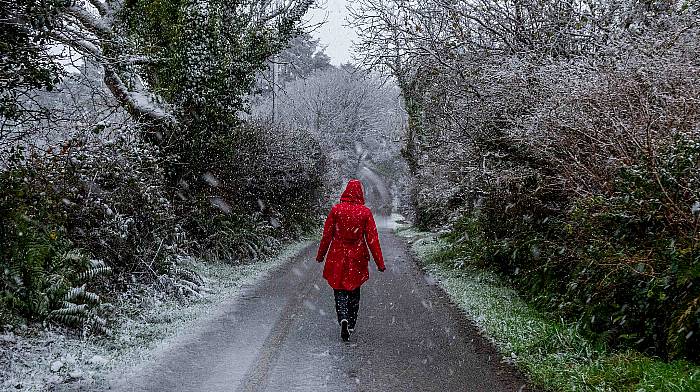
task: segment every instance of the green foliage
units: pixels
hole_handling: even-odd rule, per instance
[[[225,258],[235,262],[251,257],[256,260],[275,249],[280,240],[296,238],[315,224],[322,190],[323,160],[319,147],[307,133],[300,131],[290,131],[280,132],[257,125],[241,125],[231,130],[231,135],[211,148],[211,156],[204,159],[202,166],[209,168],[205,174],[189,182],[180,192],[182,196],[178,202],[179,207],[190,212],[183,220],[185,229],[197,243],[200,251],[218,258]],[[221,162],[215,157],[228,157]]]
[[[46,151],[34,150],[29,153],[29,159],[22,157],[12,164],[21,194],[16,196],[16,203],[25,209],[25,214],[38,222],[62,227],[65,235],[76,247],[89,251],[92,256],[105,261],[117,277],[138,271],[145,280],[154,280],[159,271],[167,269],[167,260],[184,241],[182,230],[177,224],[177,219],[165,189],[164,160],[157,149],[142,141],[130,139],[121,132],[116,131],[106,136],[106,146],[99,136],[86,135],[49,146]]]
[[[208,140],[213,134],[215,141],[238,122],[237,112],[244,110],[245,98],[254,86],[256,73],[264,69],[269,58],[287,46],[288,41],[301,33],[297,25],[303,15],[279,14],[277,25],[274,29],[257,20],[258,7],[255,0],[238,1],[234,2],[219,0],[203,2],[188,0],[169,1],[139,0],[125,12],[134,38],[154,56],[163,60],[145,68],[145,74],[153,86],[166,101],[174,105],[185,126],[177,130],[178,140],[194,144],[187,146],[202,150],[197,144]]]
[[[597,282],[597,292],[586,292],[583,284],[572,289],[578,298],[591,298],[587,306],[596,309],[590,316],[599,320],[590,325],[596,331],[614,331],[614,339],[633,342],[638,346],[673,357],[684,355],[697,359],[700,355],[696,348],[700,343],[697,336],[700,330],[700,254],[698,248],[698,217],[692,206],[700,199],[700,172],[700,143],[679,134],[657,155],[646,161],[622,169],[611,198],[598,197],[581,200],[572,211],[568,223],[566,240],[584,250],[578,254],[593,267],[579,271],[579,278]]]
[[[87,283],[112,272],[102,261],[91,259],[80,251],[75,249],[67,238],[63,227],[48,227],[44,226],[27,215],[26,206],[12,202],[18,200],[5,193],[0,208],[3,229],[0,239],[3,245],[1,256],[4,262],[0,275],[0,309],[2,314],[19,315],[27,319],[37,321],[49,320],[72,326],[77,326],[100,332],[106,332],[106,322],[102,315],[102,304],[98,295],[87,290]],[[8,173],[3,173],[0,183],[12,192],[22,194],[18,181]]]
[[[698,217],[700,210],[700,162],[698,151],[700,114],[697,63],[691,53],[697,53],[697,8],[684,3],[596,2],[560,13],[561,2],[526,2],[513,6],[506,2],[488,1],[476,6],[464,1],[458,14],[433,3],[403,7],[393,3],[360,2],[359,10],[389,15],[399,12],[425,29],[404,35],[401,50],[387,50],[391,37],[382,35],[382,23],[392,24],[394,19],[359,16],[368,58],[386,58],[383,64],[399,78],[409,117],[405,154],[414,175],[412,201],[418,226],[427,227],[455,224],[450,239],[456,246],[444,257],[460,264],[484,265],[504,276],[539,307],[556,312],[581,325],[582,332],[613,347],[632,347],[660,357],[700,360],[699,342]],[[444,38],[430,35],[435,13],[444,12],[452,21]],[[438,49],[426,55],[405,55],[431,41]],[[540,15],[539,23],[520,18],[522,14]]]
[[[544,312],[529,305],[500,277],[492,272],[485,271],[482,266],[474,267],[468,264],[459,268],[461,244],[453,245],[455,231],[447,235],[448,239],[436,240],[429,235],[423,239],[413,242],[413,249],[431,275],[437,279],[453,301],[473,318],[475,323],[493,340],[503,356],[512,361],[539,387],[554,391],[694,391],[700,388],[700,367],[685,360],[665,361],[630,350],[611,352],[603,345],[587,339],[580,324],[567,322],[550,316],[552,312]]]
[[[541,190],[535,177],[530,186],[511,193],[502,191],[501,195],[510,195],[506,208],[496,204],[505,200],[493,197],[480,208],[456,221],[443,238],[452,245],[433,256],[436,261],[447,260],[456,267],[473,266],[485,267],[509,278],[519,290],[542,309],[555,311],[578,324],[584,333],[603,344],[615,347],[630,347],[667,358],[699,358],[700,336],[700,252],[698,248],[698,219],[700,143],[680,133],[651,160],[621,168],[609,196],[587,196],[572,200],[570,209],[556,214],[536,208],[552,197]]]
[[[89,93],[111,91],[126,111],[106,115],[105,124],[123,123],[123,114],[136,116],[118,129],[102,123],[94,126],[94,135],[83,129],[63,129],[57,123],[42,124],[26,109],[9,107],[24,89],[48,88],[56,82],[56,71],[62,69],[47,53],[52,28],[64,26],[67,17],[62,13],[71,1],[38,1],[0,2],[3,22],[0,66],[2,117],[8,118],[11,110],[23,110],[28,116],[26,133],[47,126],[49,136],[36,147],[15,147],[0,171],[0,254],[7,267],[0,281],[2,293],[2,317],[20,316],[36,320],[50,320],[102,330],[106,322],[100,312],[100,294],[110,293],[138,281],[186,295],[197,294],[203,283],[177,262],[185,254],[209,255],[234,261],[258,259],[275,251],[282,241],[299,235],[316,217],[324,159],[316,142],[305,132],[247,124],[239,118],[258,71],[263,70],[269,57],[287,46],[288,41],[300,33],[299,22],[312,1],[301,1],[284,10],[264,1],[136,0],[111,4],[116,11],[102,20],[115,37],[93,37],[90,44],[98,47],[105,58],[84,56],[90,70],[94,64],[116,74],[102,87],[86,73],[84,81],[96,88]],[[162,122],[131,110],[152,98],[172,122]],[[103,265],[71,252],[80,248]],[[104,292],[84,284],[97,278]],[[103,109],[104,102],[94,98],[90,103]],[[113,90],[128,91],[128,100]],[[30,140],[20,140],[18,145],[31,145]],[[55,103],[54,96],[40,96]],[[112,271],[109,279],[98,278]],[[70,32],[78,38],[82,31]]]
[[[169,1],[138,0],[132,3],[124,13],[132,38],[152,56],[162,60],[143,66],[142,72],[153,87],[171,107],[180,121],[180,126],[162,137],[162,152],[174,157],[174,161],[166,163],[167,184],[174,194],[173,203],[184,228],[201,252],[238,259],[245,254],[256,254],[270,246],[257,243],[253,238],[258,233],[265,242],[270,242],[270,225],[280,227],[272,231],[277,239],[299,233],[309,222],[317,205],[323,158],[311,136],[295,130],[277,129],[242,122],[238,115],[246,109],[246,98],[254,86],[256,74],[265,68],[269,57],[288,46],[288,41],[301,33],[297,26],[302,16],[296,12],[283,12],[276,17],[277,23],[273,26],[257,19],[259,2],[252,0],[234,2],[218,0],[203,2],[189,0]]]
[[[152,282],[167,271],[184,238],[175,223],[175,217],[162,189],[163,179],[161,159],[155,156],[152,147],[142,142],[127,139],[117,133],[105,135],[107,147],[88,135],[48,146],[45,151],[15,149],[6,169],[0,173],[0,253],[7,266],[0,283],[4,296],[2,307],[9,320],[16,315],[36,321],[49,320],[82,327],[92,331],[105,331],[104,307],[96,293],[120,288],[138,279],[144,282]],[[107,280],[102,277],[112,272]],[[93,287],[90,282],[99,283]]]
[[[252,261],[258,261],[262,258],[271,254],[279,248],[281,244],[277,238],[279,236],[268,222],[261,221],[259,216],[250,217],[243,215],[229,215],[213,224],[212,234],[208,239],[205,252],[213,259],[226,260],[233,263]]]
[[[445,240],[449,241],[452,246],[444,249],[440,252],[433,255],[435,262],[443,262],[448,261],[452,262],[454,267],[462,268],[466,265],[473,265],[486,266],[490,260],[491,255],[497,251],[487,239],[477,217],[467,216],[463,216],[453,224],[452,230],[443,236]]]

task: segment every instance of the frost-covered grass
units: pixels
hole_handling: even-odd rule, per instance
[[[422,264],[424,269],[436,279],[454,302],[460,307],[495,345],[507,361],[512,362],[531,378],[533,383],[547,390],[568,391],[700,391],[700,367],[684,361],[665,362],[633,351],[611,352],[602,347],[597,347],[581,335],[573,325],[546,315],[532,308],[497,276],[491,272],[463,267],[456,268],[441,257],[435,257],[449,246],[430,233],[422,233],[412,228],[400,228],[396,233],[412,240],[412,249]]]
[[[258,279],[291,259],[309,243],[305,241],[288,246],[278,255],[255,263],[232,265],[191,260],[191,267],[206,280],[208,289],[202,296],[180,299],[165,296],[156,289],[147,287],[136,287],[117,304],[118,314],[111,336],[82,338],[68,335],[65,330],[47,330],[36,327],[20,328],[0,335],[0,391],[36,391],[50,389],[52,385],[74,382],[99,385],[106,375],[121,368],[132,366],[150,358],[156,350],[177,341],[178,337],[193,326],[196,321],[211,313],[216,306],[235,295],[241,286],[252,283]]]

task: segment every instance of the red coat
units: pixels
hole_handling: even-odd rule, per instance
[[[375,222],[371,211],[365,206],[362,186],[360,180],[350,180],[341,198],[341,202],[333,206],[325,222],[323,234],[316,258],[317,262],[323,262],[325,255],[326,259],[323,275],[333,289],[353,290],[361,286],[369,277],[368,265],[369,259],[369,249],[379,270],[383,271],[385,267]]]

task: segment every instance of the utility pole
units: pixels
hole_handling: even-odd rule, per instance
[[[272,59],[272,112],[271,116],[273,125],[275,124],[276,106],[276,91],[277,67],[276,54]]]

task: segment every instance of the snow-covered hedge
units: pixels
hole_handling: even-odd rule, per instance
[[[433,0],[407,3],[360,1],[359,23],[367,29],[363,39],[369,61],[386,55],[385,66],[400,80],[409,117],[405,155],[415,176],[412,198],[419,226],[451,225],[457,260],[492,268],[510,277],[517,287],[539,305],[577,321],[601,341],[615,346],[630,346],[662,356],[700,358],[700,239],[698,230],[700,205],[700,70],[699,9],[694,2],[572,1],[481,2],[459,1],[449,4]],[[370,18],[377,13],[386,18]]]
[[[276,250],[280,242],[297,236],[315,220],[324,161],[314,138],[303,132],[250,125],[240,119],[257,72],[300,31],[301,18],[313,1],[294,0],[281,9],[269,2],[253,0],[238,3],[216,0],[201,2],[50,2],[51,20],[30,0],[8,9],[13,31],[21,30],[20,39],[7,41],[9,67],[0,72],[7,80],[0,84],[0,257],[0,309],[2,321],[18,316],[45,321],[52,313],[55,320],[85,325],[88,319],[103,325],[102,313],[85,311],[100,308],[101,297],[115,294],[134,282],[153,283],[163,291],[188,294],[198,291],[202,280],[179,262],[189,256],[215,257],[235,262],[255,260]],[[28,72],[13,72],[36,61],[37,54],[63,72],[50,73],[33,63]]]
[[[108,135],[81,135],[40,148],[16,149],[1,177],[2,258],[6,261],[0,287],[4,294],[3,307],[31,318],[48,316],[47,312],[62,305],[55,296],[66,295],[62,300],[71,302],[67,290],[80,290],[86,278],[99,278],[112,271],[111,279],[101,279],[100,287],[115,285],[124,286],[136,280],[153,281],[168,271],[184,237],[165,191],[161,157],[153,147],[117,130]],[[84,296],[97,306],[100,302],[97,294]],[[69,310],[56,320],[71,320]],[[83,320],[73,318],[70,323],[77,324]],[[36,300],[47,304],[36,305]]]

